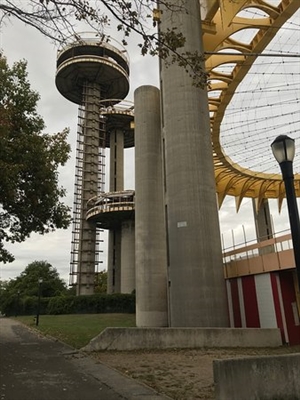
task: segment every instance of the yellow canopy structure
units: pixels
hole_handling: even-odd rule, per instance
[[[206,60],[205,64],[209,77],[209,107],[211,119],[211,128],[216,186],[220,208],[226,195],[236,196],[237,211],[244,197],[256,198],[258,209],[263,199],[277,198],[279,203],[279,210],[285,195],[285,189],[281,175],[256,172],[242,167],[238,164],[233,162],[230,157],[226,155],[220,143],[220,128],[226,109],[232,98],[238,86],[242,81],[257,58],[271,41],[282,26],[300,7],[300,0],[284,0],[277,6],[273,6],[263,0],[238,0],[234,1],[220,0],[218,8],[215,1],[211,1],[211,12],[208,12],[206,18],[203,22],[203,37]],[[258,30],[250,44],[240,43],[233,39],[232,35],[237,32],[251,27]],[[261,18],[250,19],[241,17],[237,14],[250,7],[263,11]],[[217,71],[217,67],[226,64],[235,64],[231,74],[225,74]],[[300,197],[300,174],[295,174],[295,181],[296,196]],[[220,93],[217,97],[214,93]]]

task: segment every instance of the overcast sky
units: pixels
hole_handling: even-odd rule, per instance
[[[57,48],[47,39],[32,28],[25,26],[17,21],[1,27],[0,38],[0,46],[8,60],[9,64],[21,59],[27,60],[28,64],[29,80],[33,89],[40,93],[39,112],[45,121],[47,133],[53,133],[61,130],[66,127],[70,127],[69,142],[72,148],[71,159],[61,171],[60,176],[60,182],[67,190],[66,203],[72,207],[74,187],[74,163],[77,127],[77,106],[62,97],[55,86],[55,76]],[[17,259],[11,264],[0,264],[0,279],[5,280],[19,275],[30,262],[45,260],[56,267],[61,277],[68,282],[69,278],[69,269],[71,242],[71,227],[67,230],[59,230],[53,233],[45,235],[33,235],[25,243],[8,246]],[[227,196],[220,212],[220,223],[225,247],[232,245],[232,230],[237,244],[243,239],[243,225],[248,240],[253,240],[255,236],[254,222],[251,199],[244,199],[238,215],[235,210],[235,202],[233,198]],[[130,82],[131,89],[127,100],[133,100],[134,90],[141,85],[150,84],[158,86],[158,60],[140,56],[136,47],[132,44],[129,48],[131,75]],[[286,203],[283,204],[281,216],[278,212],[276,201],[269,201],[276,231],[287,229],[289,225],[287,217]],[[134,189],[133,150],[125,150],[125,189]]]

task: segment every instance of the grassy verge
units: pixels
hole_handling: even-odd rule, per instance
[[[22,316],[15,318],[30,327],[38,329],[42,334],[50,335],[71,346],[78,349],[88,344],[91,339],[96,336],[107,327],[135,327],[135,314],[79,314],[74,315],[40,315],[39,327],[35,327],[34,316]]]

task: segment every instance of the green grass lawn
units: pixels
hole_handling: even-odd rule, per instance
[[[39,326],[35,327],[34,316],[21,316],[16,318],[16,319],[32,328],[35,328],[43,334],[47,334],[77,349],[78,349],[88,344],[91,339],[96,336],[107,327],[135,327],[135,314],[72,314],[70,315],[41,315],[39,319]]]

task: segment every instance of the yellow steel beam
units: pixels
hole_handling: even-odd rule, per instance
[[[236,89],[247,74],[257,57],[252,55],[247,57],[247,53],[258,54],[262,52],[274,37],[283,24],[300,8],[300,0],[282,0],[277,8],[262,0],[237,0],[233,1],[219,0],[219,10],[210,14],[214,17],[208,22],[215,27],[215,33],[206,29],[203,34],[204,51],[214,53],[206,57],[206,69],[209,75],[209,108],[211,116],[211,129],[217,191],[220,208],[226,195],[231,195],[236,197],[238,209],[244,197],[256,198],[258,207],[264,198],[277,198],[280,209],[285,193],[281,174],[269,174],[253,171],[242,167],[238,164],[233,162],[224,152],[220,143],[220,128],[226,109],[232,98]],[[257,29],[257,33],[250,44],[239,43],[231,38],[231,34],[250,27]],[[264,18],[254,19],[241,18],[237,15],[240,11],[249,7],[254,7],[261,10],[268,15]],[[215,71],[216,67],[227,63],[235,65],[230,75]],[[300,197],[300,174],[295,174],[295,185],[296,195]],[[216,54],[223,50],[232,50],[233,55],[226,55]],[[211,6],[215,6],[215,2],[211,2]],[[215,96],[217,90],[219,95]]]

